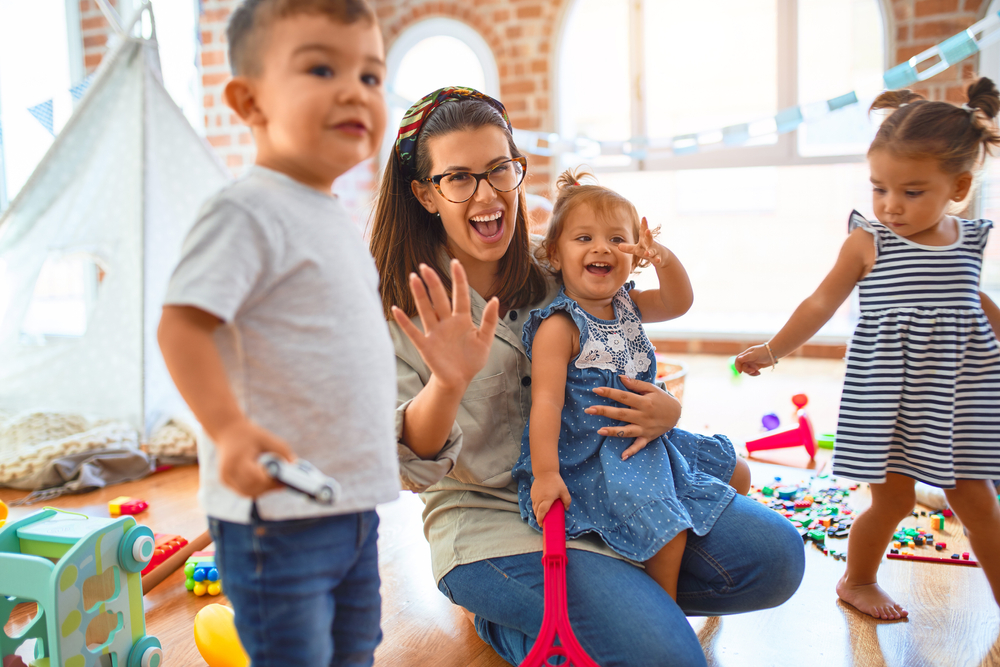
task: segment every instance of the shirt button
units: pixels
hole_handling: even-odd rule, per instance
[[[521,379],[521,384],[526,387],[531,385],[531,378],[530,376],[526,376]]]
[[[511,321],[516,321],[518,316],[517,312],[512,310],[510,313],[510,317]]]

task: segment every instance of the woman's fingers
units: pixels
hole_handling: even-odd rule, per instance
[[[659,387],[651,383],[633,378],[631,378],[626,375],[620,375],[619,378],[628,389],[635,393],[642,394],[647,394],[659,390]]]
[[[642,427],[632,424],[621,424],[619,425],[603,427],[598,430],[598,434],[606,437],[633,438],[642,436],[643,431]]]
[[[625,450],[622,455],[622,461],[626,460],[641,450],[649,443],[649,439],[642,437],[637,437],[634,441],[632,445]]]
[[[492,343],[497,325],[499,320],[499,300],[494,296],[487,304],[483,311],[482,317],[479,330],[479,338]]]
[[[395,306],[392,306],[392,314],[394,319],[404,333],[419,350],[424,338],[424,334],[414,325],[410,319],[402,310]]]
[[[464,268],[459,260],[453,259],[450,264],[450,268],[452,279],[452,292],[453,298],[452,315],[471,315],[471,304],[467,277]]]
[[[420,264],[420,273],[426,285],[437,320],[443,320],[450,314],[451,308],[451,303],[442,281],[436,271],[426,264]]]
[[[643,396],[634,392],[626,391],[605,387],[594,388],[593,392],[603,397],[634,408],[638,407],[640,401]]]
[[[424,282],[419,275],[415,273],[410,273],[410,289],[414,298],[417,314],[421,321],[425,331],[427,331],[437,323],[438,319],[436,315]]]
[[[587,414],[603,416],[618,421],[630,423],[635,423],[631,417],[641,413],[637,410],[618,408],[607,406],[594,405],[584,410]]]

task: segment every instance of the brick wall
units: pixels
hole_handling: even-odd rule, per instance
[[[989,4],[989,0],[883,0],[889,25],[890,54],[895,54],[895,59],[889,66],[901,63],[948,37],[958,33],[982,18]],[[925,82],[915,85],[913,89],[931,100],[945,100],[957,103],[966,102],[965,88],[977,77],[978,56],[973,56],[955,67],[950,68]]]
[[[80,9],[81,31],[83,46],[84,66],[87,74],[92,73],[100,63],[106,50],[111,28],[108,23],[95,0],[80,0]]]
[[[379,16],[388,49],[402,32],[417,22],[432,17],[454,18],[477,30],[494,52],[500,75],[501,96],[516,127],[533,130],[554,130],[556,125],[552,101],[556,44],[555,39],[571,0],[370,0]],[[254,152],[251,136],[222,102],[221,93],[229,74],[225,37],[226,20],[238,0],[204,0],[201,21],[201,60],[206,137],[234,173],[239,174],[253,162]],[[888,52],[893,55],[891,66],[970,26],[984,15],[989,0],[882,0],[888,26]],[[979,60],[975,57],[915,87],[930,99],[964,101],[964,88],[975,77]],[[106,47],[108,28],[94,0],[80,0],[86,66],[89,72],[97,66]],[[372,165],[366,163],[338,181],[337,189],[348,196],[346,204],[364,203],[375,178]],[[546,192],[551,168],[549,158],[533,155],[530,190]]]

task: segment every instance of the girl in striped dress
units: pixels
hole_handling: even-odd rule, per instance
[[[915,479],[942,488],[962,522],[997,599],[1000,592],[1000,509],[991,479],[1000,478],[1000,353],[995,332],[1000,331],[1000,310],[979,288],[983,252],[992,221],[964,220],[946,214],[947,208],[968,198],[976,169],[992,146],[1000,145],[994,121],[1000,107],[1000,97],[994,84],[984,77],[968,88],[969,102],[961,106],[925,99],[907,90],[882,93],[870,108],[895,110],[883,122],[868,152],[876,221],[868,221],[855,211],[850,218],[850,233],[832,270],[816,291],[799,306],[785,326],[768,342],[748,349],[736,358],[737,369],[755,376],[811,338],[858,286],[862,314],[850,344],[834,454],[834,474],[870,483],[872,505],[856,519],[849,536],[847,570],[837,586],[838,597],[878,619],[900,619],[909,613],[876,584],[877,568],[899,522],[913,511]]]

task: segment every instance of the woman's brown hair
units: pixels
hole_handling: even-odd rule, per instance
[[[473,130],[486,126],[496,126],[504,132],[512,157],[521,157],[505,121],[488,102],[469,98],[443,103],[430,114],[421,127],[417,143],[413,179],[406,177],[395,154],[390,157],[382,176],[370,226],[370,247],[380,278],[380,293],[386,318],[391,320],[391,308],[394,304],[410,316],[416,315],[415,302],[410,291],[408,278],[422,263],[436,268],[450,295],[451,283],[447,264],[441,264],[441,250],[447,250],[447,237],[440,218],[426,210],[412,193],[410,181],[429,177],[432,163],[428,146],[429,139],[456,131]],[[517,194],[518,205],[513,236],[506,252],[499,262],[498,274],[490,294],[482,294],[483,298],[498,297],[503,311],[539,302],[546,292],[544,273],[534,261],[530,252],[525,198],[523,186]]]
[[[994,120],[1000,110],[1000,95],[993,81],[984,77],[967,87],[968,102],[964,107],[941,101],[929,101],[909,90],[887,91],[878,96],[869,110],[886,109],[894,110],[882,123],[868,151],[869,155],[879,150],[885,150],[896,156],[915,159],[931,158],[937,161],[943,172],[952,175],[974,170],[980,165],[985,154],[992,154],[991,147],[1000,145],[1000,140]]]
[[[638,242],[641,230],[640,218],[633,204],[627,199],[609,188],[598,185],[593,174],[582,168],[571,168],[564,171],[558,178],[555,185],[556,197],[546,235],[535,252],[538,261],[548,268],[557,242],[563,230],[566,220],[574,209],[584,205],[589,206],[598,216],[605,217],[621,216],[630,223],[633,233],[633,242]],[[634,257],[632,270],[649,265],[649,259]],[[561,279],[561,272],[549,269],[556,277]]]

